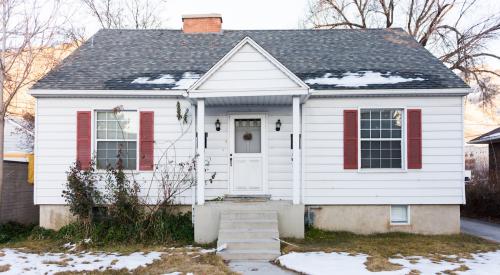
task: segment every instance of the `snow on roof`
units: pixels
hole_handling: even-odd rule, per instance
[[[186,90],[196,82],[201,76],[200,74],[192,72],[186,72],[179,78],[171,74],[163,74],[158,77],[154,78],[150,77],[139,77],[135,79],[130,83],[134,84],[155,85],[168,85],[170,89],[175,89]]]
[[[385,73],[370,71],[360,71],[358,72],[351,72],[343,73],[341,77],[336,77],[331,73],[326,73],[321,77],[306,79],[305,83],[309,84],[326,85],[334,85],[338,87],[365,87],[369,85],[392,84],[415,81],[422,81],[426,79],[420,77],[412,78],[407,78],[397,75],[393,75],[389,72]]]

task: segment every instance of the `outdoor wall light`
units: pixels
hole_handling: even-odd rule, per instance
[[[219,119],[217,119],[215,123],[216,131],[220,131],[220,127],[221,125]]]
[[[280,131],[282,124],[279,118],[276,123],[276,131]]]

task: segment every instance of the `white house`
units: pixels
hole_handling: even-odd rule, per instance
[[[401,29],[329,30],[221,30],[222,19],[218,14],[183,16],[184,30],[101,30],[70,56],[63,63],[35,85],[30,94],[36,97],[35,203],[40,205],[40,225],[53,228],[65,223],[69,212],[61,195],[69,165],[77,160],[86,164],[94,154],[101,165],[115,163],[118,143],[126,148],[125,167],[134,170],[138,180],[148,181],[163,150],[177,139],[175,153],[177,158],[198,157],[207,161],[197,161],[197,185],[178,198],[179,203],[193,207],[196,241],[211,242],[231,223],[223,219],[237,218],[235,211],[263,211],[270,214],[268,220],[276,218],[280,236],[303,237],[305,221],[323,229],[366,233],[400,231],[430,234],[459,233],[459,205],[465,203],[464,184],[463,100],[470,87]],[[123,106],[122,118],[128,134],[125,140],[116,139],[116,120],[108,114],[118,105]],[[176,117],[177,102],[192,115],[187,126],[180,124]],[[205,180],[215,172],[213,183]],[[257,223],[255,214],[247,224]]]

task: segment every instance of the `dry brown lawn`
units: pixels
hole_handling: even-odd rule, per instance
[[[402,269],[399,265],[390,263],[387,259],[405,256],[424,256],[436,261],[441,260],[454,261],[444,255],[456,255],[462,258],[470,258],[472,253],[492,251],[500,249],[500,244],[494,243],[480,238],[465,234],[447,235],[439,235],[433,236],[402,233],[372,234],[374,235],[358,235],[347,232],[329,232],[316,229],[308,229],[304,240],[295,239],[288,239],[286,241],[294,245],[282,244],[282,252],[287,253],[292,251],[303,252],[313,251],[336,252],[345,252],[353,254],[365,254],[369,256],[365,264],[368,270],[375,272],[382,271],[388,271]],[[468,266],[461,266],[459,269],[447,271],[448,274],[456,274],[456,271],[462,271],[467,270]],[[420,274],[415,269],[411,275]]]
[[[216,275],[223,274],[237,274],[230,271],[221,258],[212,253],[205,254],[197,253],[189,254],[191,253],[179,253],[175,253],[170,255],[164,255],[161,260],[158,260],[147,266],[138,268],[130,272],[126,270],[115,270],[75,272],[67,272],[57,273],[57,275],[82,274],[96,275],[99,274],[111,275],[120,274],[142,274],[147,275],[171,273],[172,272],[180,272],[183,274],[191,273],[195,274],[212,274]]]

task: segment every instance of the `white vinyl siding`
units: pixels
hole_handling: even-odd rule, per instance
[[[303,106],[303,163],[302,167],[303,199],[305,204],[460,204],[464,202],[463,195],[463,158],[462,97],[391,97],[369,98],[310,98]],[[343,166],[343,110],[350,109],[374,108],[392,108],[396,106],[403,108],[417,108],[422,110],[422,150],[423,168],[398,171],[385,171],[345,170]]]
[[[229,193],[229,159],[228,146],[229,142],[228,123],[228,116],[232,113],[262,113],[267,114],[267,134],[268,140],[267,145],[268,181],[267,185],[268,189],[268,194],[271,194],[273,200],[291,200],[292,192],[292,151],[290,147],[290,135],[292,132],[292,107],[291,106],[264,106],[206,107],[205,130],[208,134],[207,143],[207,148],[205,152],[206,163],[210,163],[207,167],[207,176],[215,172],[216,176],[213,183],[207,183],[205,194],[207,200],[216,198]],[[281,120],[282,126],[280,131],[274,130],[277,119]],[[215,128],[215,123],[218,118],[221,124],[221,129],[217,132]]]
[[[65,188],[66,176],[69,167],[76,159],[76,111],[92,111],[92,140],[95,141],[95,110],[110,110],[121,104],[125,110],[148,111],[154,111],[155,120],[155,164],[159,158],[172,143],[176,139],[181,135],[181,126],[176,117],[176,99],[128,99],[104,98],[88,99],[38,98],[37,103],[37,147],[35,157],[35,204],[65,204],[60,192]],[[175,149],[168,152],[171,159],[174,155],[179,162],[194,157],[194,122],[190,127],[183,125],[186,132],[176,144]],[[151,181],[152,172],[136,171],[133,175],[142,187],[141,195],[145,195],[148,190],[151,197],[156,197],[158,190],[158,181]],[[189,189],[178,200],[182,203],[191,203],[191,193]],[[191,106],[188,101],[180,100],[183,109]],[[93,156],[96,151],[96,145],[93,141]],[[194,115],[194,108],[189,112]]]
[[[292,88],[299,88],[299,86],[269,60],[252,46],[250,44],[246,44],[225,63],[205,82],[196,90],[203,91],[238,90],[248,91],[249,92],[257,90],[272,90]]]

